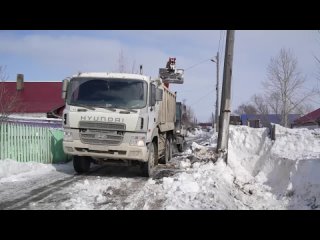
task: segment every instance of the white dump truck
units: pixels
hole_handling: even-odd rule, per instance
[[[64,132],[63,147],[65,154],[72,155],[75,172],[82,173],[89,171],[91,162],[101,164],[109,160],[120,160],[132,164],[140,165],[144,176],[152,176],[155,164],[165,163],[171,159],[174,139],[175,139],[176,95],[166,87],[161,79],[153,80],[149,77],[138,74],[114,73],[80,73],[63,81],[63,91],[62,95],[65,100],[66,104],[63,114],[63,124]]]

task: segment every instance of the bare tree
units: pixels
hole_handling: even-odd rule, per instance
[[[10,94],[8,89],[5,84],[5,82],[8,78],[8,76],[6,72],[6,68],[4,66],[0,66],[0,122],[6,121],[8,117],[13,111],[14,110],[18,109],[21,105],[21,104],[18,97],[18,93],[16,91],[14,94]]]
[[[297,114],[306,115],[306,114],[311,112],[315,110],[314,106],[312,104],[306,103],[302,105],[298,107],[297,106],[296,112]]]
[[[117,71],[120,73],[129,73],[130,71],[130,67],[128,67],[127,60],[127,58],[126,58],[124,53],[122,49],[121,50],[119,54],[118,63],[118,67]],[[138,70],[136,68],[136,60],[133,60],[133,61],[131,69],[131,73],[138,73]]]
[[[210,117],[209,118],[208,122],[212,124],[212,127],[214,127],[215,119],[215,117],[213,113],[212,113]]]
[[[119,54],[118,65],[118,69],[119,73],[125,73],[126,71],[126,60],[124,56],[124,55],[122,48]]]
[[[317,94],[320,95],[320,57],[318,56],[316,56],[314,55],[315,60],[318,66],[318,69],[316,75],[317,81],[318,79],[317,85],[314,89],[313,91]],[[318,39],[317,38],[319,45],[320,43],[320,37]],[[318,31],[319,37],[320,35],[320,30],[318,30]]]
[[[263,95],[258,95],[256,94],[252,96],[251,100],[257,112],[257,114],[264,115],[265,115],[269,114],[269,110],[268,101]]]
[[[131,73],[137,73],[135,71],[135,67],[136,61],[134,60],[132,65],[132,69]]]
[[[239,115],[246,114],[257,114],[257,109],[253,105],[249,103],[250,104],[242,104],[239,106],[238,107],[234,112],[234,113]]]
[[[183,105],[186,107],[185,116],[183,116],[185,120],[185,122],[187,126],[187,128],[194,127],[195,127],[196,123],[196,120],[194,112],[192,108],[186,104],[186,99],[183,99]]]
[[[186,110],[187,120],[188,124],[192,127],[194,127],[195,121],[195,119],[194,112],[190,106],[187,106],[187,112]]]
[[[267,72],[267,80],[263,84],[266,90],[266,95],[273,99],[273,97],[276,97],[277,105],[276,109],[281,113],[281,124],[286,127],[288,127],[288,114],[292,113],[296,109],[307,99],[308,95],[303,94],[301,97],[302,89],[303,85],[305,81],[298,69],[297,59],[294,56],[291,50],[281,49],[279,55],[275,58],[271,58],[270,64],[268,65]]]

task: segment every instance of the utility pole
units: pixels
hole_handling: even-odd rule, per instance
[[[216,132],[218,132],[219,128],[219,52],[217,52],[216,61],[217,70],[216,71],[217,76],[216,79],[217,77],[216,90],[216,118],[215,116],[216,122]]]
[[[215,128],[217,133],[219,129],[219,52],[217,52],[216,60],[212,59],[211,60],[211,61],[216,63],[216,94],[216,99],[215,120],[216,127]]]
[[[229,126],[230,119],[231,97],[231,88],[232,68],[233,58],[234,40],[235,30],[227,30],[226,41],[226,45],[224,65],[223,80],[222,91],[221,104],[219,124],[220,128],[219,129],[218,137],[217,150],[216,150],[220,157],[222,156],[227,164],[228,152]]]

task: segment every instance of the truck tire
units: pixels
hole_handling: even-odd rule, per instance
[[[169,162],[171,159],[173,154],[173,150],[172,139],[169,135],[166,139],[165,146],[165,153],[163,157],[162,157],[160,162],[161,164],[165,164]]]
[[[85,173],[89,171],[90,169],[90,167],[91,161],[89,157],[79,156],[73,156],[73,162],[74,170],[78,173]]]
[[[142,175],[145,177],[152,177],[153,174],[156,161],[156,153],[155,148],[156,150],[155,144],[156,143],[152,142],[148,145],[148,161],[146,162],[142,162]]]
[[[177,145],[178,150],[179,152],[183,152],[185,147],[185,142],[183,141],[182,143]]]
[[[168,157],[166,162],[168,162],[172,159],[173,153],[173,141],[171,136],[168,136],[168,140],[167,138],[168,144]]]

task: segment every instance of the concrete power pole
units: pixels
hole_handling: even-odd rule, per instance
[[[233,58],[234,40],[235,30],[228,30],[226,38],[226,45],[224,65],[223,80],[222,90],[221,103],[219,126],[220,126],[218,135],[217,152],[221,158],[222,155],[227,164],[228,153],[227,155],[228,149],[229,129],[231,101],[231,88],[232,68]]]
[[[216,127],[215,128],[217,133],[219,129],[219,52],[217,52],[216,60],[212,59],[211,60],[211,61],[216,63],[216,95],[215,118],[215,123]]]
[[[215,112],[216,116],[215,118],[216,122],[216,132],[220,131],[219,130],[219,52],[217,52],[216,61],[217,70],[216,71],[217,76],[216,91],[216,114]]]

